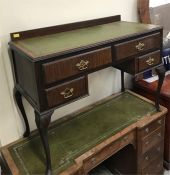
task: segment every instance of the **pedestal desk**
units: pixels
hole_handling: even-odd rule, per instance
[[[124,91],[124,72],[125,72],[135,75],[139,74],[151,68],[158,67],[161,63],[162,41],[162,27],[146,24],[141,24],[133,22],[129,22],[121,21],[119,15],[117,16],[102,18],[93,20],[38,29],[26,31],[11,33],[10,51],[14,75],[15,75],[15,85],[14,92],[16,101],[25,121],[26,131],[23,136],[29,136],[30,132],[28,121],[23,107],[21,95],[25,97],[35,110],[35,121],[40,134],[46,155],[47,164],[46,174],[51,174],[51,164],[50,151],[48,142],[47,131],[50,122],[51,116],[56,108],[86,96],[88,95],[88,86],[87,75],[90,73],[109,66],[112,66],[121,70],[121,77],[122,91]],[[161,67],[156,69],[159,77],[159,82],[157,90],[156,103],[156,108],[159,112],[159,94],[164,76],[164,69]]]
[[[108,97],[73,114],[65,117],[56,122],[48,131],[49,136],[49,140],[52,156],[52,171],[54,175],[90,175],[92,170],[104,161],[106,167],[114,174],[114,168],[118,169],[121,174],[156,175],[163,174],[163,156],[164,134],[164,120],[167,109],[162,106],[160,112],[157,112],[153,103],[143,97],[128,91],[122,93]],[[38,134],[33,134],[31,138],[22,139],[3,148],[2,153],[12,174],[13,175],[24,175],[43,174],[45,169],[45,165],[43,161],[42,147],[39,136]],[[117,160],[116,163],[113,163],[112,155],[116,155],[116,153],[130,146],[134,150],[134,155],[128,148],[126,156],[124,154],[123,158]]]
[[[168,74],[165,79],[161,90],[160,101],[160,103],[164,106],[168,108],[168,113],[166,118],[165,127],[166,125],[165,132],[165,137],[164,154],[164,165],[166,169],[170,170],[170,75]],[[157,85],[157,83],[159,82],[155,81],[151,83],[149,83],[147,82],[142,80],[135,83],[135,91],[140,94],[154,101],[155,99],[155,93]]]

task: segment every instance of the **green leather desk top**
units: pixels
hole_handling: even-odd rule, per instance
[[[99,44],[103,42],[105,42],[109,40],[115,40],[120,39],[124,37],[142,33],[144,33],[155,28],[155,25],[141,24],[132,22],[128,22],[118,21],[120,22],[116,22],[90,27],[64,32],[48,35],[26,39],[21,40],[17,41],[13,41],[12,43],[26,52],[29,56],[33,58],[37,58],[42,56],[46,56],[52,54],[63,52],[77,48],[95,44]]]
[[[151,104],[128,92],[122,94],[103,103],[98,105],[90,110],[83,113],[79,114],[74,118],[60,124],[49,130],[49,143],[51,151],[52,161],[52,165],[53,173],[56,174],[74,163],[74,159],[89,150],[93,147],[100,143],[107,138],[117,133],[128,126],[139,120],[145,116],[149,116],[156,113],[155,107]],[[9,147],[9,150],[19,170],[22,175],[43,174],[45,170],[45,157],[39,135],[35,135],[28,139],[25,139]]]

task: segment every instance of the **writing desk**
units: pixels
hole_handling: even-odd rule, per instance
[[[11,33],[10,51],[15,79],[15,83],[14,94],[18,105],[25,121],[26,129],[24,136],[28,136],[30,132],[29,125],[22,102],[21,94],[23,95],[35,109],[35,119],[37,127],[39,130],[46,154],[47,164],[46,174],[50,174],[51,170],[51,161],[47,133],[48,126],[50,122],[54,109],[63,105],[84,97],[88,95],[88,87],[87,74],[109,66],[115,67],[121,70],[122,91],[124,91],[124,72],[127,72],[133,75],[136,75],[154,67],[158,67],[161,63],[162,39],[162,28],[154,25],[142,24],[130,22],[120,21],[120,15],[116,16],[81,22],[27,31]],[[156,99],[156,108],[159,112],[159,98],[160,90],[164,77],[164,72],[163,68],[157,69],[159,80]]]
[[[163,172],[163,157],[164,123],[164,118],[167,111],[165,107],[161,107],[161,112],[157,112],[153,104],[149,101],[129,91],[117,95],[113,95],[97,103],[83,109],[73,114],[62,119],[49,130],[49,139],[52,156],[52,160],[53,174],[67,175],[77,175],[88,174],[92,169],[127,145],[132,144],[136,152],[136,162],[132,162],[136,170],[136,174],[157,174]],[[42,160],[44,157],[42,153],[42,148],[39,136],[36,133],[32,138],[24,139],[3,148],[2,153],[13,175],[22,175],[26,174],[30,175],[35,174],[43,174],[45,168],[45,164]]]

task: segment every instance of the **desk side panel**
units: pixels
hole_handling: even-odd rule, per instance
[[[37,86],[35,76],[35,63],[31,62],[25,55],[15,50],[12,50],[12,62],[15,74],[15,84],[18,88],[24,97],[28,98],[27,99],[32,105],[39,106],[39,101],[37,91]]]

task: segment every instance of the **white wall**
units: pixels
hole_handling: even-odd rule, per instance
[[[23,130],[23,124],[15,104],[12,96],[13,86],[13,81],[9,58],[7,52],[9,37],[9,33],[19,31],[61,24],[90,19],[114,15],[121,14],[122,20],[133,21],[137,21],[137,0],[64,0],[49,0],[51,1],[43,0],[0,0],[0,36],[2,43],[2,54],[0,58],[0,141],[4,145],[13,141],[22,136]],[[89,88],[90,96],[66,106],[56,110],[52,118],[54,120],[78,109],[83,107],[111,94],[120,90],[120,72],[112,68],[108,68],[89,75]],[[24,99],[24,103],[31,126],[31,130],[35,128],[33,108]],[[126,81],[129,86],[129,76]]]
[[[154,7],[162,5],[169,3],[170,3],[170,0],[150,0],[150,4],[149,5],[150,7]]]

